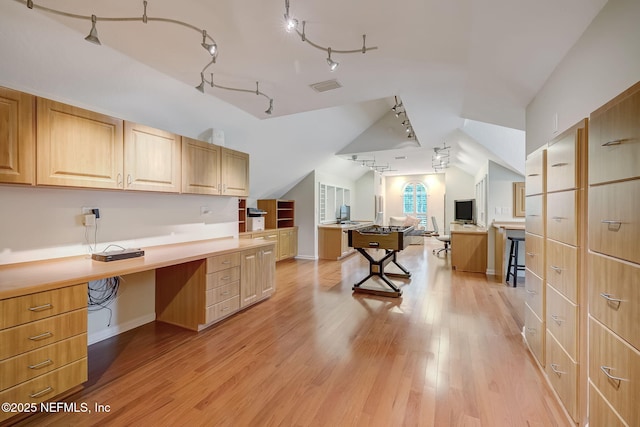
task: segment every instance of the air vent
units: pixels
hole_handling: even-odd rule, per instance
[[[312,84],[309,86],[312,88],[317,92],[324,92],[342,87],[342,85],[334,79],[333,80],[329,80]]]

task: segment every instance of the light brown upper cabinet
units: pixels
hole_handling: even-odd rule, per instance
[[[37,184],[112,189],[122,188],[123,170],[123,120],[42,98],[37,98]]]
[[[0,182],[6,183],[35,184],[35,123],[34,119],[35,105],[35,97],[31,95],[0,87]]]
[[[185,193],[215,195],[221,194],[221,157],[222,147],[204,142],[185,137],[182,137],[182,192]]]
[[[175,134],[131,122],[125,121],[124,148],[124,173],[125,181],[124,188],[128,190],[136,190],[166,192],[179,192],[181,188],[181,137]]]
[[[221,195],[238,196],[249,196],[249,154],[222,147],[221,175],[222,187]]]

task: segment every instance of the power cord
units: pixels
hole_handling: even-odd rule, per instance
[[[107,309],[109,312],[109,320],[107,326],[111,326],[112,314],[113,314],[112,310],[109,306],[117,297],[120,284],[123,279],[119,276],[88,282],[88,311],[97,311],[103,309]]]

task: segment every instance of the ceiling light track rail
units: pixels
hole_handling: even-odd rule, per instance
[[[264,113],[271,114],[273,110],[273,99],[259,90],[257,81],[255,91],[247,89],[236,88],[221,86],[213,83],[213,76],[210,82],[204,79],[204,71],[216,62],[219,50],[217,44],[213,38],[209,35],[205,29],[201,29],[194,25],[177,19],[158,17],[149,17],[147,14],[147,1],[143,0],[143,12],[142,16],[128,17],[100,17],[96,15],[82,15],[55,9],[35,4],[32,0],[14,0],[32,9],[36,9],[48,13],[75,19],[85,20],[89,20],[92,26],[89,35],[84,39],[94,44],[101,45],[98,35],[96,25],[99,22],[140,22],[144,23],[153,22],[162,22],[181,26],[193,30],[202,35],[202,40],[201,45],[211,56],[211,60],[203,69],[201,73],[201,84],[195,87],[204,94],[204,83],[208,83],[213,87],[227,90],[253,93],[266,97],[269,101],[269,107]]]
[[[362,47],[357,49],[336,49],[329,46],[326,47],[312,41],[308,37],[306,33],[306,21],[302,20],[302,32],[299,28],[299,21],[290,15],[290,0],[285,0],[285,12],[284,16],[287,31],[290,32],[294,31],[300,37],[301,41],[305,42],[311,46],[328,54],[327,61],[331,72],[335,71],[339,64],[339,63],[331,59],[331,53],[344,54],[362,53],[363,54],[371,50],[378,50],[377,46],[366,47],[366,34],[362,34]]]

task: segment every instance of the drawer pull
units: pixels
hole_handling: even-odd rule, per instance
[[[37,398],[42,396],[54,390],[53,389],[53,388],[49,386],[48,387],[44,389],[39,392],[33,393],[29,395],[32,398]]]
[[[225,276],[220,279],[222,280],[228,280],[232,278],[229,276]]]
[[[602,225],[603,224],[607,224],[609,226],[607,227],[609,231],[615,231],[617,232],[621,228],[622,222],[621,220],[601,220]]]
[[[527,176],[531,177],[540,176],[540,174],[536,173],[532,173],[534,174],[528,174]]]
[[[552,219],[558,222],[562,221],[563,220],[567,219],[568,218],[557,216],[553,216]]]
[[[526,252],[527,255],[531,257],[534,257],[536,254],[532,252]]]
[[[34,341],[36,341],[48,338],[53,336],[54,335],[50,332],[46,332],[39,335],[30,337],[27,339]]]
[[[48,365],[53,364],[53,361],[50,359],[48,359],[40,363],[33,365],[28,365],[28,368],[31,369],[38,369]]]
[[[527,289],[526,288],[526,292],[531,295],[537,295],[537,292],[533,290]]]
[[[560,167],[569,165],[569,163],[563,162],[559,163],[556,163],[551,165],[551,167]]]
[[[562,272],[562,268],[552,265],[549,267],[557,273],[561,273]]]
[[[527,332],[533,335],[538,331],[535,328],[527,327]]]
[[[616,305],[615,307],[616,311],[620,306],[621,302],[623,302],[623,300],[615,298],[613,298],[611,294],[604,293],[600,293],[600,296],[606,300],[611,306]]]
[[[610,371],[615,369],[611,368],[613,367],[601,366],[600,368],[601,370],[608,378],[614,385],[617,389],[619,388],[622,381],[628,381],[628,379],[626,379],[618,377],[611,375]]]
[[[530,214],[527,216],[532,217],[538,217],[541,215],[537,214]]]
[[[560,327],[564,321],[564,319],[557,315],[551,315],[551,317]]]
[[[624,142],[628,140],[626,139],[619,139],[615,140],[609,141],[600,145],[603,147],[607,147],[611,146],[620,145]]]
[[[222,264],[226,265],[231,263],[231,261],[229,260],[225,260],[227,261],[223,261]]]
[[[559,376],[560,376],[567,373],[566,372],[559,370],[559,365],[557,364],[550,364],[550,367],[554,373],[555,373]]]
[[[31,307],[30,306],[29,311],[36,312],[44,311],[45,310],[53,308],[51,303],[48,303],[43,305],[35,307]]]
[[[230,292],[228,290],[221,293],[222,296],[229,295]]]
[[[230,307],[224,307],[220,310],[223,312],[224,312],[230,309]]]

